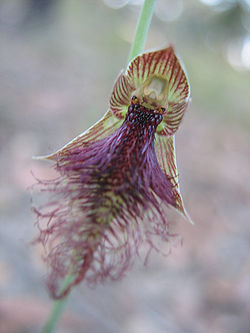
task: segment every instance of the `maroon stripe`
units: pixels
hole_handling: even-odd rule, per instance
[[[168,53],[168,57],[167,57],[163,72],[164,73],[169,65],[169,60],[172,54],[171,49]]]
[[[158,53],[154,54],[154,56],[152,55],[153,60],[152,58],[150,65],[149,63],[149,67],[151,67],[151,64],[154,60],[154,66],[152,72],[151,71],[149,72],[154,73],[156,69],[156,67],[159,61],[161,54],[162,53],[156,54]]]
[[[140,58],[142,62],[142,73],[141,77],[144,77],[145,72],[147,64],[148,65],[150,61],[150,53],[148,54],[140,57]]]
[[[175,68],[176,59],[175,57],[172,59],[170,59],[170,65],[171,73],[169,79],[169,85],[172,80],[174,74]]]
[[[176,84],[176,87],[174,91],[174,94],[179,88],[179,82],[180,78],[179,80],[179,75],[181,71],[181,67],[177,65],[177,66],[174,67],[177,69],[177,72],[175,72],[174,79],[172,86],[172,90],[175,86]]]
[[[162,74],[162,67],[165,63],[165,53],[164,51],[160,53],[159,56],[159,60],[158,60],[156,65],[160,63],[160,65],[158,69],[158,73],[161,74]]]
[[[140,65],[139,57],[137,57],[136,62],[137,73],[132,73],[135,74],[136,74],[137,78],[139,78],[138,73],[139,75],[139,63]]]

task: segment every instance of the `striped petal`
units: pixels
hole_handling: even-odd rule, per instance
[[[192,223],[191,219],[185,209],[180,191],[179,182],[178,172],[176,160],[175,149],[175,140],[174,136],[168,137],[160,135],[156,135],[155,146],[156,155],[161,168],[166,175],[170,181],[173,188],[175,199],[176,206],[174,207]]]
[[[166,81],[167,91],[167,97],[165,100],[164,95],[160,100],[165,103],[161,106],[166,108],[167,111],[165,115],[162,123],[157,130],[157,133],[163,135],[170,136],[174,134],[178,128],[182,119],[190,98],[190,89],[188,80],[185,72],[180,62],[175,54],[173,47],[171,45],[170,47],[154,52],[145,53],[135,58],[128,67],[126,74],[128,78],[128,83],[135,91],[141,87],[144,86],[146,81],[154,77],[158,80]]]
[[[119,118],[125,118],[128,108],[129,103],[130,105],[130,98],[133,91],[133,87],[129,84],[127,76],[122,73],[118,76],[118,77],[115,83],[111,96],[109,103],[110,103],[110,109],[115,116]]]
[[[112,134],[115,130],[121,126],[123,120],[115,117],[113,113],[109,109],[105,114],[100,120],[91,127],[79,135],[60,149],[54,153],[49,155],[39,157],[35,157],[35,159],[46,159],[56,161],[60,157],[66,156],[66,155],[70,154],[70,149],[80,147],[84,145],[88,145],[92,142],[97,141]]]

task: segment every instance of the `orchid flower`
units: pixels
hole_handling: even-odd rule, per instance
[[[52,297],[61,298],[67,295],[72,287],[84,279],[91,284],[104,281],[106,278],[119,279],[132,264],[142,242],[148,244],[150,249],[156,249],[155,236],[167,242],[170,236],[166,208],[171,206],[187,218],[189,218],[184,207],[179,186],[175,154],[174,136],[181,122],[190,99],[190,89],[186,74],[171,45],[164,49],[139,55],[130,62],[126,70],[119,75],[115,83],[109,103],[109,109],[101,120],[55,153],[43,157],[54,162],[59,177],[52,181],[41,181],[44,190],[50,192],[53,197],[48,204],[36,210],[40,231],[38,241],[42,242],[47,252],[46,260],[50,268],[48,284]],[[71,275],[72,281],[63,292],[60,292],[60,281]]]

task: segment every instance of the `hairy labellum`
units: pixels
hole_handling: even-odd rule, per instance
[[[61,175],[60,179],[52,190],[57,192],[64,204],[56,202],[56,210],[48,215],[53,217],[49,229],[44,231],[44,237],[52,228],[54,234],[53,241],[49,246],[55,247],[49,257],[49,262],[54,272],[49,281],[53,297],[62,296],[57,294],[57,277],[72,274],[75,278],[72,285],[80,282],[85,276],[90,283],[107,277],[116,278],[121,276],[125,268],[130,265],[131,255],[136,249],[138,244],[147,233],[157,233],[157,222],[167,227],[167,221],[159,208],[162,203],[174,205],[175,200],[170,181],[161,170],[157,160],[154,148],[155,129],[162,120],[162,115],[156,111],[145,108],[138,104],[131,104],[124,122],[120,128],[107,138],[86,145],[81,148],[71,148],[70,153],[57,161],[57,169]],[[146,233],[141,221],[142,211],[145,217],[147,209],[153,212]],[[113,259],[108,256],[110,245],[117,258],[120,251],[120,259],[112,264]],[[68,210],[67,214],[71,221],[66,220],[63,211]],[[132,221],[133,227],[129,226]]]
[[[52,297],[57,298],[65,297],[72,287],[84,279],[91,284],[102,281],[107,278],[116,279],[122,276],[125,271],[133,262],[134,256],[138,251],[140,243],[145,242],[149,245],[149,249],[157,249],[153,236],[158,236],[165,241],[169,240],[168,225],[164,207],[172,206],[186,216],[179,189],[177,169],[175,160],[173,134],[182,118],[189,96],[189,92],[186,77],[171,48],[138,56],[132,61],[126,73],[118,78],[109,104],[111,109],[98,123],[57,152],[45,158],[54,160],[59,177],[53,181],[40,181],[43,190],[51,193],[52,197],[48,204],[36,210],[40,231],[37,241],[41,242],[47,251],[46,260],[50,268],[48,284]],[[67,276],[72,276],[72,281],[65,290],[60,289],[60,282]]]

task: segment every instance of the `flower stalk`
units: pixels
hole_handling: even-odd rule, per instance
[[[157,0],[145,0],[139,17],[133,43],[132,43],[129,57],[129,61],[130,61],[143,51],[149,28],[153,14],[155,5]],[[69,294],[68,293],[65,297],[54,301],[54,305],[51,312],[48,320],[45,326],[44,325],[43,333],[52,333],[54,330],[61,316],[66,302],[68,298]],[[63,283],[62,292],[67,289],[71,286],[75,276],[67,275]]]
[[[143,52],[150,25],[152,18],[156,2],[156,0],[145,0],[139,17],[137,25],[133,43],[132,44],[129,57],[129,62],[139,54]]]
[[[53,332],[60,317],[63,311],[64,307],[69,295],[61,299],[57,300],[54,301],[53,307],[48,320],[43,329],[43,332],[41,333],[51,333]],[[62,291],[72,282],[73,278],[73,276],[70,276],[70,275],[66,277],[64,282],[63,285]]]

